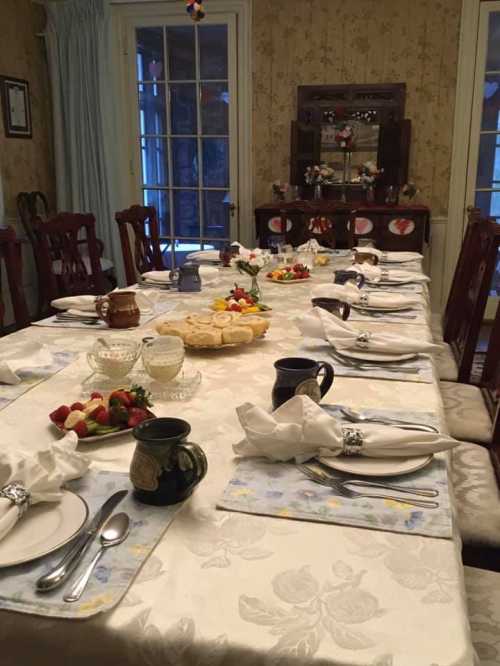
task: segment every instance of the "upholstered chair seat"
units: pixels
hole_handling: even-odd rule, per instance
[[[462,441],[471,441],[489,445],[492,439],[493,424],[481,391],[477,386],[448,381],[441,381],[440,386],[444,406],[446,420],[449,432],[453,437]]]
[[[447,343],[437,341],[433,340],[441,345],[440,350],[434,354],[434,359],[439,379],[443,381],[456,382],[458,378],[459,369],[452,351],[450,347]]]
[[[469,442],[465,442],[452,449],[451,466],[451,476],[456,505],[456,515],[461,536],[464,546],[485,547],[500,549],[500,493],[491,460],[489,450],[480,445]]]
[[[468,613],[471,627],[472,641],[481,666],[498,666],[500,662],[500,573],[465,566],[464,568],[465,586],[467,595]]]

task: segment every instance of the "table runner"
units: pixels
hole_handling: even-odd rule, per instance
[[[107,611],[116,606],[126,593],[133,580],[167,528],[182,504],[163,507],[155,507],[139,503],[133,499],[133,491],[128,474],[122,473],[91,470],[81,478],[67,484],[67,488],[80,495],[88,505],[90,519],[108,497],[118,490],[128,489],[129,493],[116,508],[114,513],[125,512],[130,516],[130,534],[121,545],[107,549],[98,564],[80,600],[70,603],[64,602],[62,597],[68,591],[99,549],[99,538],[95,539],[77,569],[65,584],[52,592],[40,594],[35,591],[35,581],[59,562],[68,546],[63,547],[54,553],[30,563],[0,569],[0,609],[51,617],[81,619]]]
[[[21,379],[21,383],[14,385],[4,384],[0,383],[0,410],[4,409],[12,402],[28,391],[66,367],[77,357],[76,353],[62,351],[64,352],[52,352],[54,360],[50,366],[32,368],[34,369],[26,368],[17,372]]]

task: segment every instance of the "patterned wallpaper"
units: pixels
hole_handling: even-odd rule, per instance
[[[419,200],[430,205],[434,216],[446,215],[447,211],[461,0],[306,0],[289,0],[285,3],[253,0],[253,112],[255,204],[270,200],[270,184],[276,179],[289,180],[290,121],[296,117],[296,90],[298,85],[312,84],[405,82],[407,86],[406,116],[412,120],[412,140],[409,177],[416,182],[420,190]]]
[[[50,107],[50,93],[46,60],[42,40],[35,34],[43,31],[45,23],[44,9],[30,0],[0,0],[0,26],[1,37],[0,60],[0,74],[28,80],[30,85],[33,132],[33,139],[5,138],[2,113],[0,116],[0,167],[2,174],[5,203],[7,218],[17,216],[15,198],[19,191],[38,189],[47,193],[50,202],[54,202],[54,175]]]

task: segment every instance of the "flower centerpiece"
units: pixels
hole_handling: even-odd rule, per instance
[[[378,169],[377,165],[372,161],[367,161],[360,166],[358,170],[359,181],[362,185],[363,189],[367,191],[367,201],[373,201],[374,195],[374,187],[377,180],[383,172],[383,169]]]
[[[286,182],[282,182],[278,180],[272,184],[272,190],[273,196],[275,201],[285,201],[286,194],[289,190],[289,184]]]
[[[261,300],[262,293],[257,278],[258,274],[267,262],[266,256],[259,250],[255,250],[248,253],[237,255],[231,261],[231,265],[239,271],[240,273],[249,275],[252,279],[251,286],[248,293],[257,301]]]
[[[314,199],[320,199],[322,195],[322,190],[321,192],[322,185],[330,185],[334,183],[334,179],[335,173],[334,169],[329,166],[325,163],[320,165],[308,166],[305,172],[304,177],[306,184],[315,186],[314,195]]]
[[[343,151],[348,152],[352,150],[354,143],[354,130],[352,126],[347,123],[342,126],[342,128],[335,134],[335,140],[338,145]]]
[[[400,193],[407,197],[410,202],[416,195],[419,191],[414,183],[410,182],[403,186]]]

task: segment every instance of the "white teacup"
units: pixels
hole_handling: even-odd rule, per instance
[[[176,377],[179,373],[182,367],[184,360],[184,345],[182,339],[177,336],[163,336],[144,341],[142,351],[142,357],[145,370],[151,378],[161,383],[167,383]]]
[[[140,352],[140,344],[135,340],[123,337],[113,336],[100,338],[94,343],[91,349],[87,354],[87,359],[90,366],[94,371],[102,374],[114,379],[118,379],[124,377],[131,371],[139,356]]]

